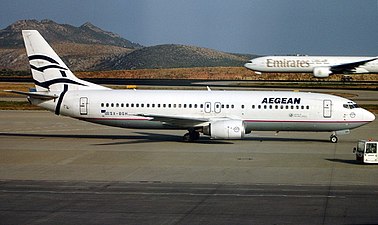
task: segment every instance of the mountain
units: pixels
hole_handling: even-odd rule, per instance
[[[64,60],[68,67],[75,71],[80,70],[93,70],[97,64],[101,63],[106,59],[115,57],[121,54],[129,53],[143,46],[125,39],[116,34],[105,31],[89,23],[85,23],[79,27],[65,24],[59,24],[50,20],[44,20],[40,21],[34,20],[20,20],[0,31],[0,69],[23,70],[30,70],[24,47],[21,31],[27,29],[34,29],[39,31],[54,49]]]
[[[167,44],[169,45],[160,45],[138,49],[130,53],[117,56],[117,57],[107,60],[97,66],[97,69],[102,70],[107,70],[114,69],[118,70],[125,69],[143,69],[166,68],[179,68],[202,67],[231,66],[242,66],[247,61],[254,57],[251,55],[244,55],[227,53],[214,50],[213,49],[203,48],[192,46]]]
[[[33,29],[39,31],[49,43],[64,42],[68,42],[80,44],[96,44],[109,45],[132,49],[141,48],[142,46],[127,40],[114,33],[108,32],[101,29],[88,22],[78,27],[65,24],[59,24],[50,20],[44,20],[40,21],[34,20],[20,20],[0,31],[0,47],[23,47],[23,43],[22,39],[21,30]]]
[[[0,70],[30,70],[22,39],[21,30],[34,29],[39,31],[72,71],[113,70],[159,68],[207,67],[224,66],[242,66],[245,62],[254,57],[253,55],[246,55],[226,53],[211,49],[192,46],[170,44],[147,47],[132,42],[123,38],[116,34],[101,29],[88,22],[78,27],[66,24],[59,24],[50,20],[21,20],[12,24],[0,31]]]

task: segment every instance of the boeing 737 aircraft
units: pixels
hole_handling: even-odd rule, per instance
[[[180,129],[190,131],[184,135],[184,140],[189,141],[197,140],[201,133],[209,136],[213,139],[240,139],[252,131],[312,131],[333,132],[329,140],[336,143],[338,139],[336,135],[349,133],[351,129],[357,128],[374,120],[375,116],[368,111],[359,107],[352,101],[341,97],[325,94],[275,91],[217,91],[207,90],[201,91],[179,90],[115,90],[79,79],[69,70],[65,64],[38,32],[34,30],[24,30],[22,32],[35,84],[35,91],[26,92],[16,91],[11,92],[25,95],[32,104],[48,109],[58,115],[68,116],[81,120],[111,126],[129,128],[162,129]]]
[[[253,59],[244,65],[247,68],[259,72],[267,72],[308,73],[313,73],[314,76],[320,78],[325,78],[332,74],[340,74],[363,73],[378,73],[378,56],[374,57],[350,57],[328,56],[266,56]]]

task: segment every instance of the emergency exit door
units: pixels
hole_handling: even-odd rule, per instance
[[[80,115],[87,115],[88,113],[88,98],[86,97],[81,97],[80,100]]]
[[[324,100],[323,103],[323,117],[326,118],[331,118],[332,114],[332,101],[330,100]]]

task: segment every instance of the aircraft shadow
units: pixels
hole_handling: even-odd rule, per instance
[[[69,139],[73,138],[82,139],[93,139],[116,140],[121,140],[123,141],[97,144],[93,145],[111,145],[132,144],[139,143],[164,142],[168,142],[187,143],[183,141],[181,136],[176,135],[156,133],[144,132],[133,132],[137,135],[116,135],[78,134],[45,134],[23,133],[0,133],[0,136],[26,137],[49,138],[65,138]],[[272,142],[314,142],[329,143],[328,140],[313,139],[305,138],[292,138],[270,137],[247,137],[242,140],[213,140],[203,135],[200,139],[193,142],[189,142],[188,144],[234,144],[235,141],[242,141],[265,142],[263,141]]]
[[[319,139],[301,138],[291,138],[273,137],[255,137],[251,136],[253,137],[247,137],[242,140],[258,141],[263,142],[263,141],[276,142],[317,142],[326,143],[330,143],[330,141],[325,139]]]
[[[185,143],[180,136],[175,135],[150,133],[146,132],[135,132],[136,135],[95,135],[97,134],[92,135],[54,134],[43,134],[21,133],[0,133],[0,136],[25,137],[48,138],[55,138],[78,139],[93,139],[116,140],[124,140],[117,142],[112,142],[97,144],[92,145],[112,145],[133,144],[137,143],[166,142],[170,142]],[[195,144],[234,144],[231,142],[222,141],[216,140],[212,140],[208,138],[204,137],[194,142],[189,142]]]

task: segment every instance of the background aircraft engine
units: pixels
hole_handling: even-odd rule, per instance
[[[212,139],[241,139],[244,137],[245,133],[245,126],[243,121],[241,120],[219,120],[221,121],[217,121],[211,122],[211,124],[203,128],[203,132],[205,135],[209,135]]]
[[[313,71],[313,75],[316,77],[321,78],[329,77],[330,74],[332,74],[332,70],[331,72],[330,67],[315,67]]]

